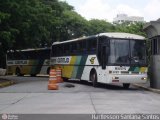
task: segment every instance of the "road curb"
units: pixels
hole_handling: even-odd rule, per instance
[[[142,85],[137,84],[133,84],[134,86],[147,90],[152,92],[159,93],[160,95],[160,89],[155,89],[148,87],[146,87]]]
[[[16,83],[10,80],[5,81],[0,83],[0,88],[3,87],[9,86],[14,84]]]

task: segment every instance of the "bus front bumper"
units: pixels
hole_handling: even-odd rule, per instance
[[[139,75],[141,74],[137,75],[110,75],[110,83],[146,83],[147,81],[147,76],[148,75],[144,74]]]

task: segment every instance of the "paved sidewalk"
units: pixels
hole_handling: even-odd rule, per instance
[[[145,89],[146,90],[151,91],[157,93],[159,93],[160,95],[160,89],[151,88],[150,85],[150,81],[148,79],[147,83],[137,84],[133,84],[134,86]]]

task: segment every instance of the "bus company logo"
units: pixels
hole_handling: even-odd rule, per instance
[[[2,120],[7,120],[8,119],[8,115],[6,114],[2,114]]]
[[[11,61],[7,61],[7,65],[27,65],[28,63],[28,61],[26,60],[13,60]]]
[[[14,61],[7,61],[7,65],[13,65],[14,63]]]
[[[19,60],[15,61],[15,64],[18,65],[20,64],[25,65],[27,64],[27,60]]]
[[[92,57],[90,60],[91,64],[94,64],[94,61],[96,57]]]
[[[56,62],[56,58],[51,58],[51,62],[50,60],[51,64],[55,64]]]
[[[69,63],[70,59],[68,58],[58,58],[57,61],[57,63]]]

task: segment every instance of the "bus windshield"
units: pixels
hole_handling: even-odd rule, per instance
[[[110,42],[110,53],[108,62],[111,64],[120,64],[124,65],[125,64],[137,64],[142,65],[146,64],[146,52],[145,41],[143,40],[131,40],[115,39],[111,39]]]

